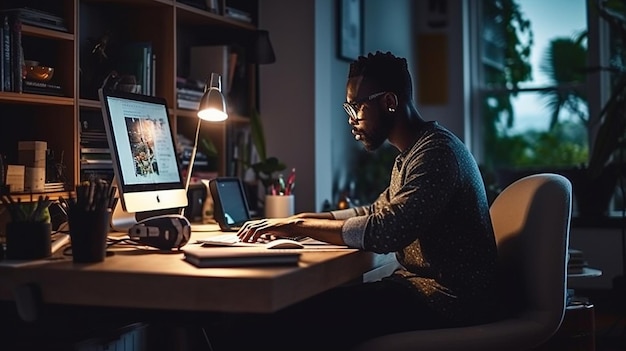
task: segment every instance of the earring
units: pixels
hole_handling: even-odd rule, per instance
[[[388,110],[389,112],[394,113],[396,111],[395,108],[389,107]]]

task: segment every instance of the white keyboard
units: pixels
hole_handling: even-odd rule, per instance
[[[271,241],[277,239],[273,236],[265,237],[262,236],[256,243],[241,242],[239,238],[235,232],[230,233],[226,233],[215,235],[210,236],[202,239],[197,240],[197,242],[208,246],[212,245],[217,246],[257,246],[266,244]],[[308,237],[299,236],[292,238],[282,238],[296,241],[302,241]]]
[[[203,239],[198,240],[199,243],[210,245],[232,245],[240,242],[239,238],[235,232],[231,233],[226,233],[217,235],[213,235]]]

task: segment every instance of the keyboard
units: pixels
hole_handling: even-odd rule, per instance
[[[199,243],[210,245],[220,245],[229,246],[241,242],[237,234],[233,232],[234,233],[226,233],[217,235],[213,235],[209,237],[202,239],[198,240]]]
[[[265,244],[275,239],[273,236],[268,238],[267,237],[263,237],[255,243],[246,243],[241,241],[235,232],[230,233],[226,233],[215,235],[210,236],[202,239],[196,240],[201,244],[209,246],[211,245],[216,246],[244,246],[248,244],[253,246],[261,244]],[[283,238],[297,241],[302,241],[308,237],[294,237],[292,238]]]

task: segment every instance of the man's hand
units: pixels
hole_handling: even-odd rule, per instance
[[[238,237],[244,242],[256,242],[263,236],[292,237],[298,235],[293,231],[298,223],[303,220],[296,217],[298,216],[291,216],[293,217],[281,218],[271,218],[247,221],[237,233]]]

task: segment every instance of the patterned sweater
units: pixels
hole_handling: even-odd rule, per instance
[[[422,129],[418,139],[412,147],[400,153],[396,158],[389,185],[372,205],[332,212],[336,219],[347,219],[342,230],[343,238],[349,246],[379,253],[395,252],[398,262],[403,266],[386,279],[391,279],[410,288],[431,307],[454,326],[477,323],[492,319],[495,314],[495,276],[497,252],[483,180],[475,160],[467,148],[456,136],[436,122],[428,122]]]

